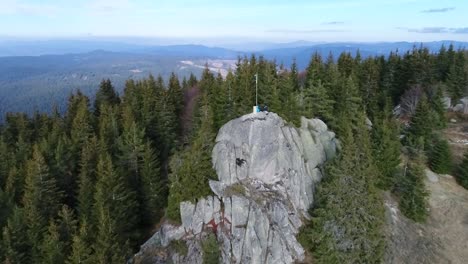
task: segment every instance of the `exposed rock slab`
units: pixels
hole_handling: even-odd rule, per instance
[[[182,225],[177,231],[165,232],[165,225],[150,241],[154,240],[153,244],[164,246],[170,241],[180,239],[187,242],[188,248],[187,257],[169,253],[166,258],[175,263],[197,263],[201,260],[200,241],[206,232],[214,232],[220,245],[221,259],[222,263],[291,263],[304,260],[304,250],[295,237],[305,218],[309,218],[307,211],[312,206],[314,188],[322,176],[321,168],[325,162],[335,156],[337,144],[334,133],[329,131],[325,123],[318,119],[310,119],[302,118],[300,128],[289,126],[276,114],[263,112],[247,115],[229,122],[220,129],[216,139],[216,144],[213,150],[212,161],[219,180],[209,182],[214,195],[199,199],[196,204],[185,202],[180,204]],[[183,230],[183,237],[178,233]]]

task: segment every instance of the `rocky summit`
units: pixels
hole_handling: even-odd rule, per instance
[[[212,161],[219,180],[209,182],[213,195],[199,199],[194,203],[188,201],[180,203],[181,225],[174,225],[167,222],[142,246],[140,252],[132,259],[136,263],[203,263],[203,242],[210,234],[214,234],[219,246],[220,257],[219,261],[223,263],[291,263],[305,260],[305,253],[296,236],[305,219],[309,219],[308,210],[313,202],[315,185],[322,179],[322,168],[325,162],[335,156],[337,141],[334,133],[329,131],[325,123],[318,119],[310,119],[302,118],[300,129],[288,124],[275,113],[260,112],[243,116],[225,124],[218,133],[212,155]]]

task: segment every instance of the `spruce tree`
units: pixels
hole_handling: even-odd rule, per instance
[[[464,54],[462,51],[458,51],[455,56],[454,61],[451,65],[449,70],[447,82],[448,82],[448,90],[452,99],[455,104],[458,100],[462,98],[465,93],[468,86],[468,74],[465,69],[466,59]]]
[[[353,132],[352,125],[349,121],[342,124],[343,130],[341,136],[343,147],[340,156],[326,171],[326,176],[317,190],[317,198],[312,213],[312,222],[301,232],[300,241],[313,253],[314,263],[378,263],[382,261],[385,242],[383,234],[384,214],[383,202],[379,193],[375,187],[376,181],[375,177],[377,170],[373,162],[369,136],[364,122],[357,124],[358,128]]]
[[[120,99],[119,96],[115,90],[114,87],[109,79],[105,80],[101,80],[100,86],[96,94],[94,105],[95,115],[98,116],[100,115],[102,105],[105,104],[112,106],[116,105],[120,103]]]
[[[459,184],[465,188],[466,189],[468,189],[468,153],[467,151],[464,155],[464,157],[461,164],[458,167],[457,173],[456,174],[456,178]]]
[[[445,115],[446,111],[445,106],[443,99],[444,99],[443,92],[443,85],[439,85],[435,87],[434,86],[435,93],[431,96],[431,100],[430,100],[433,111],[434,116],[434,121],[436,124],[436,128],[441,129],[446,127],[447,123]]]
[[[69,256],[71,252],[72,242],[73,237],[76,232],[77,226],[77,221],[75,218],[74,212],[67,205],[63,205],[58,215],[58,220],[56,221],[57,229],[59,236],[59,238],[63,246],[62,253],[65,256]]]
[[[110,153],[111,155],[115,155],[117,152],[116,138],[118,138],[121,132],[121,126],[119,118],[119,110],[117,107],[113,107],[107,104],[103,104],[100,111],[98,135],[100,148],[101,149]]]
[[[446,139],[439,138],[435,138],[429,152],[429,163],[432,170],[437,173],[442,174],[447,174],[451,172],[452,166],[452,157],[450,147]]]
[[[176,73],[172,73],[169,80],[168,91],[167,89],[168,102],[173,106],[175,115],[176,117],[176,124],[175,122],[176,130],[176,136],[180,136],[182,131],[181,130],[180,119],[181,119],[184,108],[184,96],[178,77],[174,74]]]
[[[179,209],[179,203],[186,200],[194,201],[196,199],[210,194],[211,191],[209,187],[208,180],[212,179],[216,179],[216,173],[212,167],[211,158],[211,152],[214,146],[213,117],[210,109],[207,103],[206,95],[202,100],[201,112],[202,116],[200,127],[197,132],[192,145],[178,155],[174,156],[171,162],[171,168],[172,172],[169,179],[170,183],[168,202],[168,217],[174,220],[180,220]]]
[[[375,119],[372,131],[372,145],[375,163],[379,171],[378,187],[384,190],[389,190],[394,186],[396,173],[401,161],[400,156],[401,150],[401,146],[399,138],[399,130],[395,120],[391,117],[388,108],[383,114]]]
[[[2,239],[0,242],[0,244],[3,250],[2,260],[1,258],[2,263],[32,263],[31,256],[31,246],[29,238],[26,231],[27,229],[27,224],[24,209],[15,206],[8,218],[7,225],[3,228]]]
[[[33,255],[33,261],[39,261],[39,244],[42,240],[43,234],[46,230],[48,225],[49,219],[56,217],[59,210],[62,196],[62,192],[59,191],[56,180],[50,175],[48,166],[46,164],[44,159],[37,146],[34,146],[32,159],[27,162],[26,167],[26,181],[25,194],[23,198],[23,202],[28,226],[28,233],[29,239],[32,243]]]
[[[41,263],[48,264],[59,264],[64,263],[65,259],[64,248],[64,243],[60,240],[60,236],[57,225],[52,221],[50,221],[47,234],[45,235],[42,243],[40,247],[41,251]]]
[[[305,91],[305,110],[304,115],[307,117],[315,117],[320,118],[324,121],[332,121],[333,117],[333,108],[334,102],[329,96],[325,87],[320,80],[319,80]]]
[[[400,196],[399,206],[402,213],[407,217],[417,222],[424,222],[428,215],[428,209],[427,198],[429,194],[425,188],[424,179],[424,170],[423,163],[419,159],[421,158],[417,158],[408,162],[404,169],[403,175],[400,178],[396,187],[396,193]]]
[[[97,226],[98,231],[95,242],[92,247],[95,253],[94,252],[92,263],[106,264],[111,263],[124,263],[128,254],[128,249],[127,245],[118,234],[117,220],[111,216],[110,210],[106,207],[102,205],[98,205],[97,210]]]
[[[430,113],[430,107],[428,103],[427,97],[424,95],[420,100],[416,108],[415,114],[411,117],[410,126],[407,132],[407,141],[411,144],[416,146],[421,149],[425,149],[424,148],[430,138],[434,124],[433,123],[432,117]]]
[[[80,172],[78,178],[78,192],[77,196],[78,204],[77,208],[78,210],[78,218],[81,220],[85,219],[92,222],[93,218],[94,195],[95,191],[96,176],[96,172],[98,156],[98,143],[96,137],[93,137],[87,141],[82,150],[80,164]]]
[[[79,230],[73,237],[72,242],[72,250],[66,263],[69,264],[89,264],[93,263],[93,258],[92,260],[93,254],[92,249],[90,243],[91,240],[86,219],[82,219]]]
[[[143,223],[148,224],[156,222],[161,216],[162,209],[166,206],[167,198],[167,184],[161,174],[159,161],[155,152],[149,143],[146,143],[143,152],[141,168],[141,191],[143,200],[141,205],[143,210]]]
[[[112,241],[117,245],[123,245],[125,241],[134,239],[137,234],[138,214],[138,205],[135,192],[131,189],[127,180],[115,168],[109,154],[105,153],[100,155],[97,167],[97,181],[96,186],[94,211],[96,212],[95,217],[109,217],[115,222],[111,225],[114,233],[118,236],[118,240]],[[100,224],[108,225],[109,220],[103,219],[97,219],[98,225],[98,230]],[[109,225],[104,228],[110,228]]]
[[[124,132],[118,141],[119,151],[119,165],[127,180],[131,189],[135,192],[138,203],[141,207],[139,211],[140,220],[147,224],[151,223],[157,219],[155,218],[165,203],[162,195],[164,194],[164,186],[162,182],[159,164],[156,153],[153,150],[150,143],[145,141],[144,137],[145,131],[137,127],[136,123],[132,122],[128,127],[124,128]]]

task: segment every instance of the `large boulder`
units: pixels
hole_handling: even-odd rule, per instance
[[[322,167],[326,161],[335,157],[337,144],[334,133],[329,131],[325,123],[318,119],[310,119],[302,118],[300,129],[290,126],[276,114],[263,112],[246,115],[231,121],[224,125],[218,133],[211,160],[220,180],[209,183],[214,195],[199,199],[196,203],[182,202],[180,206],[182,225],[178,228],[165,223],[149,242],[159,248],[164,247],[175,240],[183,241],[187,247],[185,257],[178,253],[167,252],[158,256],[165,256],[166,260],[176,263],[202,263],[202,257],[200,253],[201,242],[208,232],[214,232],[220,245],[221,261],[225,263],[292,263],[304,260],[304,250],[297,240],[296,236],[305,219],[310,217],[307,212],[313,202],[313,194],[316,184],[322,177]],[[161,252],[157,250],[149,250],[147,245],[137,256],[141,256],[150,252]]]

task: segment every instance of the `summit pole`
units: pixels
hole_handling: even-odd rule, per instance
[[[258,106],[258,73],[255,74],[256,82],[256,106]]]

